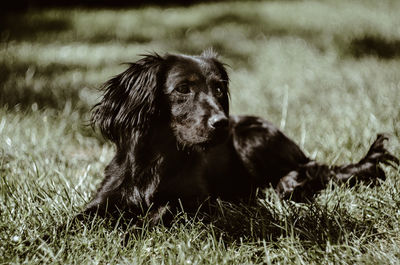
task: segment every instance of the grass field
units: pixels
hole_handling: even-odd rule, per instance
[[[121,231],[97,219],[76,234],[55,231],[57,227],[70,221],[88,201],[102,179],[104,168],[112,157],[113,147],[87,126],[90,107],[99,100],[98,86],[125,68],[121,63],[138,59],[138,54],[155,51],[197,54],[207,47],[214,47],[230,67],[232,112],[261,115],[276,124],[299,144],[310,157],[332,164],[358,161],[378,132],[391,133],[390,150],[399,158],[400,150],[400,1],[347,1],[310,1],[228,2],[162,9],[155,7],[136,9],[69,9],[31,10],[24,13],[2,16],[0,22],[0,264],[36,263],[83,264],[365,264],[400,264],[400,170],[386,167],[388,179],[375,188],[360,184],[352,188],[331,185],[310,204],[298,204],[279,201],[271,190],[267,190],[257,206],[222,204],[212,223],[204,223],[181,214],[170,229],[162,226],[133,228],[126,246],[122,247],[123,236]],[[51,235],[48,241],[43,240],[44,235]]]

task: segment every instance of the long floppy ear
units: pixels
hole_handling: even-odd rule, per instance
[[[114,77],[104,84],[103,89],[103,97],[101,101],[93,107],[91,121],[92,125],[99,127],[104,137],[118,144],[124,139],[132,134],[135,129],[142,132],[147,131],[152,121],[159,113],[159,106],[156,104],[162,89],[157,89],[159,85],[157,81],[160,68],[164,59],[155,53],[154,55],[148,55],[134,63],[130,63],[128,69],[122,73]]]

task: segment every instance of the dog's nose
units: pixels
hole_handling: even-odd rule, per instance
[[[224,129],[228,127],[229,123],[229,122],[228,118],[224,115],[213,115],[209,120],[209,126],[214,129]]]

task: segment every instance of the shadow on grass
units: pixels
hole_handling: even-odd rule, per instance
[[[223,202],[218,202],[218,206],[213,204],[211,212],[207,213],[202,212],[197,214],[195,219],[192,214],[181,212],[176,215],[171,225],[164,226],[160,225],[161,229],[170,230],[174,235],[186,230],[191,231],[206,231],[203,235],[211,233],[217,242],[221,240],[228,245],[234,245],[242,243],[261,244],[265,242],[276,242],[283,238],[292,238],[300,241],[305,249],[317,247],[325,251],[327,244],[342,244],[350,241],[355,238],[361,238],[373,235],[377,237],[377,231],[373,221],[358,219],[351,215],[343,204],[339,201],[333,206],[322,205],[315,202],[304,204],[298,204],[291,202],[284,202],[280,205],[267,201],[261,201],[258,205],[238,204]],[[153,229],[152,225],[135,226],[130,221],[122,218],[120,224],[127,223],[127,228],[123,226],[119,227],[125,234],[122,245],[126,245],[129,241],[146,238]],[[105,228],[107,229],[116,228],[114,224]]]
[[[39,33],[57,33],[71,29],[72,25],[69,19],[59,17],[57,18],[52,18],[44,16],[33,16],[28,13],[17,13],[13,12],[8,14],[2,14],[0,17],[0,28],[2,32],[2,38],[6,38],[16,40],[27,40],[36,38]]]
[[[288,28],[270,21],[267,16],[263,16],[259,14],[245,13],[238,11],[227,11],[210,17],[206,16],[197,24],[188,26],[178,24],[174,26],[165,27],[162,23],[159,27],[164,27],[169,33],[167,38],[180,39],[184,39],[191,32],[195,32],[206,33],[216,27],[222,27],[229,24],[245,27],[251,37],[263,34],[266,36],[297,36],[306,39],[314,36],[320,33],[299,27],[297,28]],[[12,40],[30,39],[35,38],[41,33],[59,33],[69,30],[79,30],[74,28],[69,17],[39,15],[34,13],[27,12],[25,13],[19,13],[5,14],[0,20],[0,27],[9,34],[8,38]],[[130,43],[134,42],[143,43],[150,42],[159,36],[153,36],[151,31],[147,32],[142,29],[137,29],[118,39],[119,42],[126,43]],[[115,40],[116,35],[115,31],[103,30],[95,30],[95,34],[85,38],[83,41],[90,43],[97,43]],[[163,34],[162,38],[166,37]],[[169,19],[167,15],[166,19]]]
[[[216,26],[220,26],[225,24],[232,24],[240,26],[245,26],[248,31],[255,37],[258,35],[263,34],[266,36],[295,36],[306,39],[310,38],[321,32],[308,29],[304,29],[300,27],[296,28],[289,28],[272,21],[267,16],[263,16],[260,14],[253,14],[228,11],[206,20],[199,24],[191,28],[191,30],[205,31],[210,29]]]
[[[373,223],[369,221],[356,219],[349,213],[345,207],[338,202],[333,208],[321,205],[314,202],[300,205],[290,202],[283,202],[281,209],[267,201],[263,201],[260,205],[255,206],[243,205],[235,205],[227,203],[221,204],[218,210],[210,216],[212,225],[214,226],[218,237],[222,237],[226,243],[230,243],[244,241],[256,242],[262,240],[273,242],[282,237],[291,237],[298,238],[304,242],[304,246],[308,245],[317,245],[325,248],[327,242],[334,243],[344,242],[350,237],[361,237],[362,235],[374,233]]]
[[[203,3],[227,2],[225,0],[172,0],[168,1],[158,0],[146,0],[148,1],[141,0],[137,1],[119,0],[110,1],[108,0],[100,0],[96,1],[88,0],[62,0],[58,1],[44,0],[17,0],[8,4],[7,7],[11,10],[24,10],[29,7],[32,8],[42,8],[44,7],[49,8],[59,7],[57,8],[68,7],[74,7],[97,8],[112,8],[116,9],[125,8],[134,8],[150,6],[173,7],[185,7]],[[257,0],[246,0],[249,2],[257,2]],[[282,1],[297,1],[295,0],[279,0]]]
[[[387,40],[384,38],[376,36],[368,36],[368,35],[361,38],[357,38],[352,40],[349,46],[349,53],[356,58],[360,58],[366,56],[374,56],[383,59],[389,59],[400,58],[400,40]]]

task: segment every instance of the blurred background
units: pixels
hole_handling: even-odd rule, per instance
[[[3,152],[15,156],[40,150],[49,154],[71,148],[71,154],[63,154],[64,159],[76,156],[87,159],[89,150],[98,150],[104,143],[87,125],[90,109],[99,99],[98,87],[112,76],[121,72],[126,67],[121,63],[139,60],[138,55],[149,52],[198,54],[212,46],[221,56],[221,60],[230,66],[232,113],[257,114],[270,120],[292,137],[312,156],[332,162],[352,159],[361,145],[367,145],[377,132],[386,131],[399,138],[400,66],[400,0],[383,0],[259,1],[143,1],[91,1],[17,0],[0,14],[0,113],[3,117],[0,123],[1,141],[8,144],[3,145]]]

